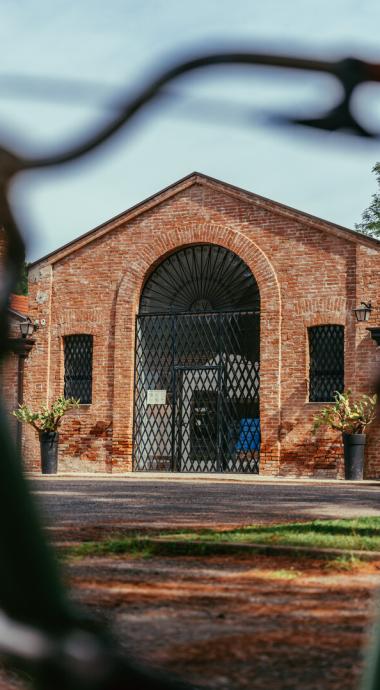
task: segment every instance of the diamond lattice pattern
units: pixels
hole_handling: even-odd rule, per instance
[[[344,388],[344,327],[340,325],[327,324],[308,328],[309,338],[309,354],[310,358],[309,373],[309,400],[313,402],[328,402],[333,400],[336,391],[343,392]]]
[[[64,337],[64,394],[65,398],[73,397],[80,400],[81,404],[88,404],[92,402],[92,368],[93,346],[93,335],[79,334],[77,335],[72,335]]]
[[[135,470],[199,472],[258,472],[260,444],[259,399],[259,318],[256,312],[233,312],[225,313],[186,314],[169,316],[141,316],[137,318],[134,448],[134,466]],[[158,390],[164,391],[164,400],[150,404],[150,392]]]

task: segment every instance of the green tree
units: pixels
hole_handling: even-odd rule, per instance
[[[380,162],[377,162],[371,171],[375,173],[378,189],[378,191],[372,195],[372,200],[368,208],[363,211],[361,223],[355,224],[355,229],[363,233],[371,236],[380,238]]]
[[[28,264],[24,261],[21,271],[21,275],[20,275],[16,285],[15,292],[15,294],[22,295],[27,295],[28,293]]]

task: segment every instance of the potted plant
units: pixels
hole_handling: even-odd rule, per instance
[[[369,396],[364,394],[355,400],[350,390],[343,393],[336,392],[334,403],[323,408],[314,419],[313,431],[323,426],[342,432],[344,452],[345,479],[350,480],[363,480],[364,460],[364,451],[366,439],[366,429],[374,420],[376,416],[377,395]]]
[[[58,429],[61,423],[63,416],[70,410],[79,406],[79,400],[72,398],[65,399],[62,395],[49,406],[43,405],[38,411],[34,412],[25,404],[21,404],[12,414],[20,421],[31,425],[38,434],[40,443],[41,461],[41,468],[42,474],[56,474],[58,462],[58,444],[59,438]]]

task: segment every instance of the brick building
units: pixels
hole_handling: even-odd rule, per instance
[[[35,335],[36,343],[26,362],[24,397],[33,407],[64,392],[81,398],[82,405],[65,419],[60,436],[59,466],[61,471],[177,470],[182,471],[244,471],[272,475],[331,477],[342,476],[342,449],[339,434],[321,430],[315,438],[311,435],[312,418],[323,400],[330,400],[335,389],[351,388],[355,392],[369,392],[380,361],[380,352],[366,327],[376,325],[375,309],[369,324],[356,322],[352,309],[362,301],[380,305],[380,242],[195,172],[115,218],[32,264],[29,275],[29,315],[41,324]],[[380,478],[379,429],[371,428],[367,445],[366,476]],[[32,430],[24,429],[24,454],[29,468],[39,467],[38,443]]]
[[[9,328],[9,351],[6,358],[0,365],[0,371],[1,391],[3,396],[6,413],[9,413],[9,423],[20,451],[21,445],[22,430],[21,426],[11,414],[12,411],[17,408],[18,404],[22,402],[23,398],[25,360],[29,353],[33,345],[33,341],[27,338],[21,337],[20,325],[27,321],[28,298],[24,296],[11,294],[11,297],[8,310]]]

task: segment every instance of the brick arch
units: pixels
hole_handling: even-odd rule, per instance
[[[132,441],[135,323],[142,288],[154,268],[170,254],[186,246],[202,243],[216,244],[232,251],[240,257],[252,271],[259,287],[261,307],[260,378],[260,409],[262,434],[261,472],[273,474],[278,472],[279,460],[278,430],[280,419],[280,346],[281,300],[277,276],[269,260],[259,246],[240,232],[210,223],[175,229],[169,232],[159,225],[151,236],[139,245],[139,257],[129,260],[126,255],[126,270],[120,281],[116,297],[115,314],[114,392],[113,449],[113,468],[116,472],[131,469]]]
[[[303,319],[303,324],[306,329],[313,326],[326,325],[339,325],[346,326],[346,320],[345,315],[340,312],[336,311],[332,312],[324,312],[323,314],[319,312],[313,315],[306,315]]]

